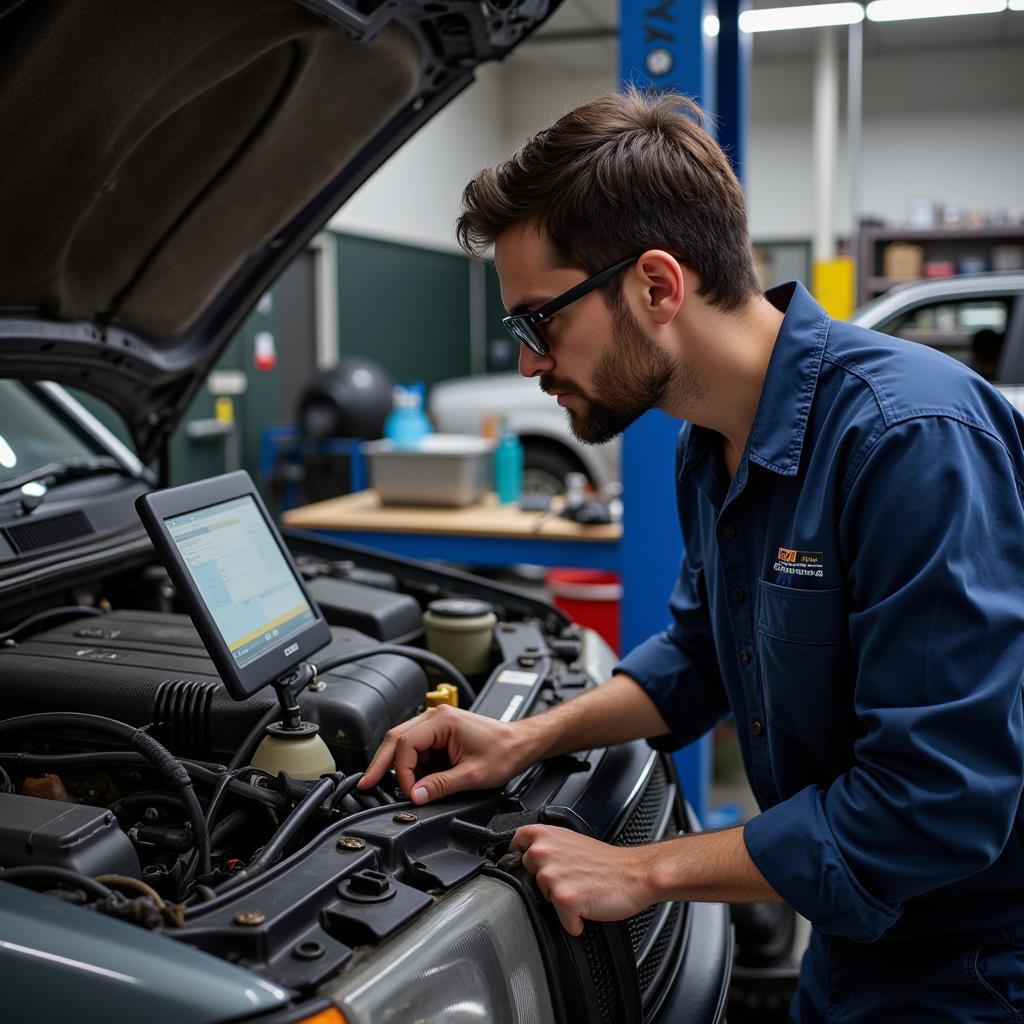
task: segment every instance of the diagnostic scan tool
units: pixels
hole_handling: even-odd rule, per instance
[[[330,642],[329,626],[307,590],[248,473],[241,471],[144,495],[135,503],[138,513],[230,695],[237,700],[246,699],[269,684],[279,685],[301,662]]]

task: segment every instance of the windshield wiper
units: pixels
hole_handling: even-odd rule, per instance
[[[121,462],[111,456],[95,456],[93,457],[74,457],[50,463],[0,483],[0,497],[21,489],[29,485],[37,485],[33,492],[24,496],[33,502],[32,507],[38,505],[46,494],[46,490],[58,481],[79,477],[85,477],[113,472],[129,476],[134,475]]]

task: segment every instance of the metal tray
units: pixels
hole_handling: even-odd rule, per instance
[[[370,482],[384,504],[447,506],[462,506],[480,502],[491,485],[494,442],[473,435],[431,434],[425,436],[413,447],[399,447],[389,440],[365,442],[360,448],[367,462]]]

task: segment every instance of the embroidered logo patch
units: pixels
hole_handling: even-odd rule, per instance
[[[793,575],[810,576],[818,578],[823,577],[823,557],[822,552],[804,551],[780,547],[773,567],[776,572],[781,572]]]

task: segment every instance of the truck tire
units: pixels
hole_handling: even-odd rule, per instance
[[[583,473],[592,482],[581,461],[567,450],[556,445],[543,444],[526,440],[524,444],[524,475],[523,492],[545,494],[556,496],[565,493],[565,476],[573,471]]]

